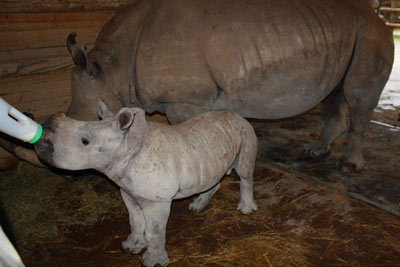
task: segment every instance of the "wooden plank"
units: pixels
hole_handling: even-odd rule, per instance
[[[400,28],[400,23],[392,23],[386,22],[386,25],[393,28]]]
[[[40,59],[51,57],[71,57],[65,45],[61,47],[50,47],[42,48],[28,49],[14,50],[0,51],[0,63],[16,62],[20,60],[27,60],[39,58]],[[93,48],[93,44],[87,44],[86,47],[89,52]],[[72,58],[71,61],[72,63]]]
[[[49,88],[56,88],[65,87],[67,82],[69,87],[70,76],[69,71],[64,72],[59,72],[43,74],[32,75],[7,78],[0,79],[0,96],[7,99],[7,95],[19,93],[25,93],[31,91],[37,91],[41,90],[45,91]]]
[[[13,76],[34,74],[55,71],[68,70],[74,65],[71,57],[66,47],[51,47],[47,48],[28,49],[5,51],[0,51],[0,78]],[[88,52],[91,48],[92,50],[93,45],[87,45]]]
[[[63,81],[63,87],[46,88],[46,90],[39,90],[38,88],[34,90],[22,93],[12,93],[8,94],[3,97],[9,104],[14,105],[22,105],[26,106],[30,104],[29,103],[37,101],[43,101],[44,104],[48,100],[53,98],[66,97],[70,97],[70,90],[69,81]]]
[[[61,97],[50,99],[46,101],[33,101],[35,102],[16,104],[14,107],[21,111],[27,112],[33,114],[37,122],[42,123],[51,115],[55,113],[62,112],[66,112],[68,108],[71,99],[69,95],[65,97]]]
[[[70,74],[68,70],[67,72],[51,73],[0,79],[0,96],[6,101],[21,111],[32,113],[37,121],[41,122],[49,116],[54,113],[61,111],[65,112],[69,106],[70,98]]]
[[[83,42],[89,44],[93,44],[95,40],[100,29],[96,28],[84,28],[82,29],[61,29],[39,30],[30,31],[10,32],[0,32],[0,50],[5,51],[12,49],[28,49],[50,47],[56,47],[65,46],[67,35],[72,32],[77,31],[77,38],[79,42]]]
[[[33,13],[23,14],[19,13],[15,14],[0,14],[0,31],[23,31],[34,30],[55,29],[70,28],[68,29],[77,28],[101,28],[113,15],[116,12],[112,10],[111,11],[89,12],[78,12],[70,13],[72,12],[56,13]]]
[[[395,8],[385,7],[381,7],[379,10],[379,12],[399,12],[400,14],[400,8]]]
[[[0,78],[14,76],[26,75],[33,74],[51,72],[58,71],[62,71],[71,69],[74,65],[70,57],[66,56],[67,57],[52,57],[21,60],[13,62],[4,63],[0,63]]]
[[[62,57],[66,57],[70,56],[68,51],[65,45],[64,46],[56,47],[39,48],[33,49],[10,50],[4,51],[0,51],[0,64],[3,63],[16,62],[20,60],[27,60],[37,58],[44,58],[58,56]],[[87,46],[88,50],[89,49],[93,46]]]
[[[114,10],[120,7],[128,4],[136,0],[68,0],[12,0],[10,1],[0,1],[0,13],[27,13],[54,12],[77,11],[110,10]]]

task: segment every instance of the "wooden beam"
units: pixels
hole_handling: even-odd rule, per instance
[[[53,13],[29,13],[5,14],[7,13],[0,14],[0,31],[22,31],[37,30],[54,29],[93,28],[101,28],[107,21],[111,19],[115,11],[111,10],[112,11],[86,12],[75,12]]]
[[[115,10],[122,6],[128,5],[130,3],[136,0],[72,0],[29,0],[8,0],[6,1],[0,1],[0,13],[32,13],[55,12],[88,11],[111,10]]]
[[[383,7],[382,7],[379,9],[379,12],[400,12],[400,8]]]
[[[22,31],[0,32],[0,51],[6,51],[11,49],[15,50],[20,49],[28,49],[50,47],[64,47],[66,43],[66,38],[70,32],[77,31],[77,38],[79,42],[83,42],[88,44],[92,44],[95,40],[100,29],[98,28],[86,28],[76,29],[50,29],[44,30]]]
[[[393,28],[400,28],[400,23],[392,23],[386,22],[386,25]]]

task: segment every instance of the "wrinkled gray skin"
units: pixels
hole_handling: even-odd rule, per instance
[[[76,43],[73,34],[68,37],[68,46],[77,65],[72,72],[72,102],[67,114],[73,118],[88,120],[96,119],[96,101],[99,96],[110,104],[111,110],[118,110],[124,106],[138,106],[150,113],[156,111],[165,113],[172,124],[179,123],[208,110],[229,109],[249,118],[280,119],[296,115],[308,110],[323,101],[322,130],[319,140],[306,150],[311,157],[321,157],[330,154],[330,144],[346,130],[346,108],[350,109],[350,122],[347,147],[340,164],[343,171],[361,170],[364,164],[362,144],[371,115],[390,73],[393,61],[393,43],[391,32],[374,13],[366,0],[283,0],[279,1],[253,0],[205,0],[199,1],[177,0],[139,0],[118,12],[104,27],[100,33],[94,47],[87,55],[82,45]]]
[[[342,171],[360,171],[364,165],[363,148],[364,137],[374,108],[390,73],[393,61],[393,42],[391,32],[372,10],[368,0],[201,0],[138,0],[115,14],[100,33],[92,50],[87,54],[82,44],[76,43],[74,33],[68,37],[67,46],[76,65],[71,74],[72,101],[67,114],[72,118],[84,120],[97,120],[96,105],[98,97],[103,98],[115,112],[123,107],[140,107],[149,112],[158,111],[166,114],[171,123],[176,124],[208,110],[230,109],[245,117],[254,118],[276,119],[289,117],[305,112],[322,101],[322,130],[318,141],[306,149],[310,157],[322,157],[330,154],[330,144],[340,135],[346,131],[346,108],[350,109],[350,123],[347,135],[347,148],[340,162]],[[19,153],[17,149],[9,148],[7,149],[32,162],[26,153]]]
[[[45,122],[43,135],[39,142],[34,145],[38,156],[55,167],[71,170],[95,169],[105,174],[121,188],[121,193],[129,213],[132,234],[122,244],[124,250],[136,253],[147,247],[141,261],[145,266],[167,265],[169,261],[165,246],[165,233],[172,200],[201,193],[189,206],[190,210],[200,211],[206,207],[214,193],[220,188],[220,179],[234,168],[240,178],[240,202],[237,209],[246,214],[258,209],[253,198],[253,174],[257,150],[257,138],[251,125],[244,119],[232,111],[217,111],[205,113],[183,123],[173,126],[160,123],[146,121],[144,111],[139,108],[122,108],[116,116],[111,114],[104,102],[100,102],[99,115],[104,119],[100,121],[82,121],[74,120],[60,113],[52,116]]]

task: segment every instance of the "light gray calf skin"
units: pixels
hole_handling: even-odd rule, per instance
[[[247,121],[232,111],[221,111],[207,112],[175,126],[147,121],[143,110],[139,108],[122,108],[116,116],[112,114],[105,103],[99,101],[99,115],[102,121],[80,121],[74,120],[60,113],[52,116],[45,122],[43,138],[34,146],[40,157],[55,167],[72,170],[95,169],[105,174],[121,188],[121,193],[129,213],[132,234],[122,244],[124,250],[138,253],[147,247],[141,262],[147,266],[161,265],[165,266],[170,262],[165,247],[165,233],[172,200],[200,194],[189,206],[191,210],[200,211],[209,204],[210,198],[220,188],[220,179],[234,168],[240,178],[240,201],[237,209],[246,214],[258,209],[253,197],[253,174],[257,150],[257,139],[253,128]]]

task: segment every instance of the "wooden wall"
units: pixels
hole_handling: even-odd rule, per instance
[[[32,113],[37,121],[41,122],[50,115],[59,111],[66,111],[70,100],[70,91],[69,70],[74,65],[65,46],[67,35],[73,31],[77,32],[77,41],[86,43],[89,49],[92,46],[98,33],[102,27],[112,16],[117,8],[132,1],[122,0],[13,0],[11,1],[0,1],[0,96],[19,110]],[[10,160],[10,155],[0,148],[0,169],[7,168],[13,160]]]
[[[84,42],[90,46],[94,41],[103,24],[112,17],[114,11],[103,11],[95,12],[73,12],[51,13],[30,13],[22,14],[18,13],[4,14],[0,14],[0,78],[50,72],[55,71],[66,70],[70,68],[72,62],[65,46],[66,37],[71,31],[76,31],[79,41]]]

